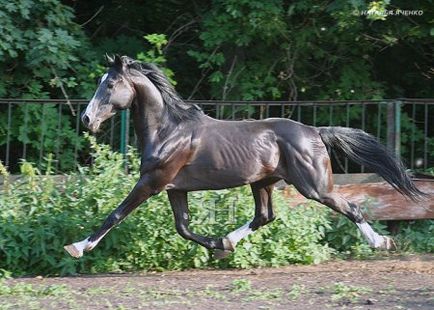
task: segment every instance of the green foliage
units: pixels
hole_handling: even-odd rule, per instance
[[[294,284],[293,284],[290,291],[289,291],[287,295],[290,300],[298,300],[302,293],[304,293],[306,288],[305,287],[304,285]]]
[[[430,174],[434,176],[434,167],[432,167],[427,169],[424,171],[424,172],[428,174]]]
[[[278,300],[282,298],[283,292],[281,289],[265,289],[262,287],[259,289],[253,289],[252,286],[251,281],[247,279],[236,279],[232,281],[231,292],[237,295],[237,298],[243,301],[274,300]]]
[[[299,99],[377,99],[387,97],[399,97],[398,93],[408,92],[408,88],[415,88],[409,80],[411,75],[427,85],[430,79],[423,69],[410,72],[407,65],[399,77],[393,71],[396,67],[396,62],[405,63],[412,58],[417,62],[425,62],[422,50],[432,55],[432,50],[419,39],[423,38],[432,42],[430,21],[431,15],[429,5],[421,2],[414,3],[411,9],[423,10],[425,14],[417,17],[417,23],[413,24],[403,16],[389,18],[384,15],[385,10],[407,8],[403,1],[394,1],[392,8],[388,1],[335,1],[330,3],[314,1],[295,1],[289,4],[282,0],[266,1],[255,0],[247,1],[219,0],[214,2],[211,7],[203,13],[200,34],[202,45],[188,52],[195,59],[208,79],[212,97],[218,99]],[[387,72],[388,77],[379,78],[374,72]],[[401,86],[394,84],[398,79]],[[407,44],[416,44],[409,48]],[[363,11],[371,14],[362,15]],[[419,87],[420,92],[427,93]]]
[[[251,290],[251,281],[246,279],[236,279],[232,281],[232,289],[230,289],[234,292],[243,292]]]
[[[317,263],[329,258],[335,253],[352,254],[358,257],[365,257],[372,254],[354,225],[341,216],[330,216],[328,209],[314,204],[289,208],[288,203],[279,192],[275,192],[274,203],[278,218],[272,223],[262,228],[241,242],[234,253],[226,259],[219,261],[212,260],[210,252],[195,243],[184,240],[175,231],[172,213],[165,193],[152,197],[123,222],[109,233],[94,250],[78,260],[69,257],[63,249],[64,245],[84,238],[100,226],[105,217],[113,210],[128,193],[138,177],[139,163],[133,150],[129,150],[126,161],[121,154],[111,151],[109,146],[97,144],[94,138],[88,137],[95,163],[90,167],[81,167],[77,173],[65,177],[63,182],[55,181],[50,174],[52,164],[48,161],[46,174],[42,174],[26,161],[21,166],[22,179],[8,184],[8,173],[1,164],[0,169],[6,180],[0,196],[0,269],[3,276],[27,274],[64,274],[145,270],[165,270],[212,267],[228,267],[245,268],[263,266],[276,266],[294,263]],[[189,201],[192,215],[190,228],[196,233],[211,236],[222,236],[242,225],[253,217],[253,200],[249,188],[243,187],[238,189],[189,193]],[[417,251],[432,251],[433,221],[427,221],[412,225],[403,230],[399,244],[406,245],[406,249]],[[384,234],[384,226],[374,222],[374,229]],[[126,165],[131,173],[126,173]]]
[[[252,0],[248,1],[218,0],[207,2],[176,1],[144,3],[132,3],[122,0],[102,6],[99,2],[74,4],[74,9],[58,0],[20,0],[12,2],[1,0],[0,50],[2,74],[0,78],[0,97],[63,97],[58,87],[63,85],[71,96],[88,97],[93,89],[93,80],[88,76],[100,66],[103,53],[117,53],[157,60],[164,56],[177,73],[181,93],[194,95],[206,99],[360,99],[410,97],[428,97],[434,95],[431,85],[433,74],[431,68],[433,33],[431,3],[424,1],[414,1],[411,5],[401,0],[319,2],[315,1]],[[423,10],[422,16],[385,16],[386,10]],[[143,53],[143,36],[154,48]]]
[[[326,216],[315,207],[299,208],[288,208],[283,198],[276,194],[276,208],[281,217],[274,223],[260,230],[239,245],[236,252],[228,259],[221,261],[212,260],[209,252],[201,246],[183,239],[176,233],[169,204],[165,193],[154,197],[137,209],[129,218],[107,235],[96,249],[78,261],[70,257],[63,251],[63,245],[84,237],[99,226],[103,220],[127,194],[137,178],[137,174],[126,174],[124,156],[110,151],[108,146],[98,145],[90,138],[95,160],[92,168],[81,168],[79,172],[69,176],[60,184],[55,184],[52,177],[38,173],[29,163],[23,164],[23,178],[3,189],[0,199],[0,268],[19,274],[70,274],[78,272],[103,272],[125,270],[161,270],[211,266],[230,267],[274,266],[292,263],[313,263],[329,258],[332,250],[320,242],[328,222]],[[198,234],[222,236],[251,219],[253,211],[253,201],[248,187],[214,192],[192,193],[189,198],[192,214],[191,228]],[[138,172],[138,162],[131,151],[128,155],[130,172]]]
[[[414,154],[423,154],[426,151],[430,157],[434,155],[434,137],[426,136],[424,131],[422,128],[418,128],[417,121],[413,120],[407,113],[402,113],[400,121],[401,131],[400,137],[401,141],[401,156],[409,161],[411,158],[411,146],[413,142]],[[425,151],[425,139],[428,146]],[[411,163],[418,167],[417,163]],[[405,164],[409,165],[410,161]],[[384,124],[387,120],[383,120]],[[420,156],[422,155],[415,155]]]
[[[0,282],[0,296],[28,296],[35,297],[56,296],[60,296],[65,295],[68,291],[66,285],[61,285],[37,286],[27,283],[18,283],[14,285],[8,285],[1,281]]]
[[[150,43],[151,46],[152,47],[145,52],[141,52],[137,54],[136,59],[148,63],[152,63],[156,64],[161,67],[163,71],[173,85],[177,85],[174,79],[174,72],[170,69],[166,67],[166,59],[163,53],[163,48],[168,42],[165,34],[150,34],[143,37]]]
[[[405,223],[401,223],[400,229],[400,233],[397,239],[398,243],[403,250],[414,252],[423,252],[434,253],[434,220],[425,220],[423,221],[413,221]]]
[[[93,81],[89,81],[88,75],[96,64],[95,57],[81,27],[75,22],[73,9],[57,0],[28,0],[10,1],[0,0],[0,18],[2,22],[0,26],[0,88],[0,97],[13,98],[33,98],[42,99],[46,98],[81,97],[90,95],[90,85],[94,86]],[[59,168],[65,171],[75,167],[74,150],[82,148],[82,139],[74,133],[75,121],[69,109],[59,112],[53,105],[13,105],[11,127],[7,137],[8,123],[8,114],[6,109],[0,110],[0,148],[6,144],[6,138],[10,139],[13,160],[15,161],[22,156],[22,145],[27,144],[27,159],[36,161],[50,153],[58,154]]]
[[[338,282],[340,283],[334,283],[332,295],[331,297],[332,301],[337,301],[356,302],[361,296],[362,295],[367,293],[371,291],[369,288],[354,286]]]
[[[75,130],[74,118],[70,119],[66,114],[62,116],[59,112],[59,107],[51,104],[23,104],[15,107],[12,111],[12,118],[11,127],[8,129],[7,114],[0,114],[0,146],[5,145],[8,139],[10,140],[13,148],[19,151],[24,143],[27,149],[26,159],[35,162],[39,162],[40,156],[50,154],[56,154],[60,171],[65,172],[75,168],[76,163],[76,159],[74,155],[75,150],[81,150],[84,144],[82,136],[78,135]],[[21,157],[22,153],[17,153],[16,157]]]
[[[3,279],[8,279],[10,278],[12,274],[11,272],[4,269],[0,269],[0,282]]]
[[[390,3],[390,0],[385,0],[387,1],[373,1],[369,3],[368,8],[368,13],[367,18],[373,20],[386,20],[386,13],[385,15],[387,5]]]
[[[79,94],[83,83],[87,83],[85,74],[94,57],[80,26],[73,21],[74,13],[71,7],[62,4],[57,0],[21,0],[12,2],[1,0],[0,7],[4,8],[0,12],[1,23],[0,30],[2,37],[0,41],[0,68],[2,72],[0,79],[0,97],[46,98],[54,94],[62,96],[58,88],[62,84],[69,92]],[[87,63],[82,63],[85,58]]]

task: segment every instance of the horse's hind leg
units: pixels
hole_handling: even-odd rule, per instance
[[[361,212],[360,208],[355,204],[348,201],[340,195],[333,191],[333,181],[329,155],[323,154],[315,157],[309,155],[309,160],[302,160],[296,161],[295,168],[295,174],[297,178],[293,178],[287,183],[292,183],[303,196],[317,201],[344,215],[357,225],[363,235],[371,247],[382,249],[395,249],[394,241],[391,238],[377,234],[366,221]]]
[[[224,258],[232,252],[239,241],[252,233],[262,226],[273,221],[275,217],[272,204],[272,193],[274,186],[274,181],[262,180],[251,184],[251,187],[255,203],[255,215],[252,221],[247,222],[246,224],[227,235],[225,239],[229,241],[232,249],[223,251],[216,250],[214,257],[218,259]]]
[[[178,233],[184,238],[195,242],[209,249],[214,249],[229,250],[231,246],[226,239],[218,238],[211,238],[203,236],[198,235],[192,232],[189,228],[189,213],[187,196],[187,192],[181,191],[171,190],[167,190],[168,196],[171,205],[175,220],[175,226]]]
[[[367,223],[362,214],[359,207],[355,204],[348,201],[338,194],[334,192],[330,192],[326,193],[321,193],[316,197],[310,197],[328,206],[334,210],[344,215],[357,225],[365,239],[366,239],[370,246],[374,248],[390,250],[395,248],[395,245],[392,239],[386,236],[382,236],[375,232],[369,224]]]

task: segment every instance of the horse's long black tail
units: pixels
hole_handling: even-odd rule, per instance
[[[349,159],[366,167],[377,173],[400,193],[409,197],[413,200],[418,200],[427,195],[419,190],[408,175],[402,162],[390,151],[376,140],[376,138],[359,129],[340,127],[318,127],[319,133],[325,145],[342,151]]]

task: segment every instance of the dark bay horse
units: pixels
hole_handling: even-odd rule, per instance
[[[331,166],[327,147],[342,151],[350,159],[376,172],[401,193],[413,199],[424,195],[417,189],[406,173],[402,163],[373,137],[361,130],[341,127],[312,127],[287,119],[276,118],[254,121],[222,121],[206,116],[199,107],[183,102],[162,72],[155,65],[141,63],[125,56],[109,59],[110,69],[102,77],[95,94],[82,116],[82,121],[93,132],[98,130],[101,123],[123,109],[130,109],[141,155],[140,178],[128,196],[107,218],[98,231],[83,240],[64,247],[74,257],[81,257],[84,251],[91,251],[109,231],[148,198],[166,190],[173,210],[177,231],[182,237],[196,242],[209,249],[215,250],[215,257],[221,258],[232,252],[240,240],[275,218],[272,203],[273,184],[282,179],[293,186],[304,196],[317,201],[344,215],[356,224],[372,248],[392,249],[394,244],[391,238],[376,233],[364,219],[358,206],[348,201],[334,191]],[[222,238],[214,238],[198,235],[189,230],[188,191],[221,189],[240,186],[250,183],[255,203],[255,214],[253,220]]]

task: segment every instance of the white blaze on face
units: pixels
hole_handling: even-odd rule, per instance
[[[105,73],[101,78],[100,85],[105,81],[108,76],[108,73]]]
[[[91,111],[93,110],[93,107],[95,100],[96,95],[98,91],[98,89],[97,88],[94,95],[87,106],[85,114],[89,115],[87,116],[91,115]],[[108,75],[108,73],[105,73],[101,78],[100,82],[98,86],[98,87],[107,79]]]

